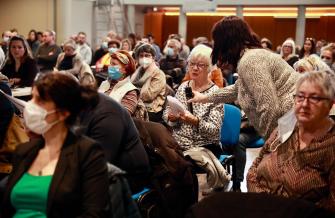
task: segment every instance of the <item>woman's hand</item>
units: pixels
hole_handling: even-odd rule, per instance
[[[198,126],[199,122],[199,119],[191,113],[188,111],[187,110],[184,114],[180,114],[180,120],[186,123],[196,126]]]
[[[179,115],[175,115],[171,113],[169,113],[168,116],[168,120],[172,122],[176,122],[177,121],[180,119],[180,115],[178,114]]]
[[[189,103],[207,103],[208,101],[208,96],[201,93],[197,91],[193,91],[193,96],[194,94],[193,98],[187,101]]]

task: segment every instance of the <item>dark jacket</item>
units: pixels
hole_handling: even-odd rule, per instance
[[[1,148],[7,132],[7,130],[11,120],[14,113],[14,108],[11,102],[1,93],[0,94],[0,139],[0,150]],[[7,84],[4,82],[0,82],[0,90],[1,90],[7,94],[11,95],[11,91]]]
[[[178,56],[174,58],[168,57],[170,56],[166,56],[162,58],[161,59],[159,62],[160,69],[167,75],[171,76],[173,78],[173,82],[177,84],[180,84],[182,80],[185,75],[186,71],[186,61]]]
[[[99,94],[99,101],[96,106],[87,110],[80,115],[80,132],[99,142],[102,147],[103,147],[107,161],[126,171],[129,174],[144,174],[148,172],[150,167],[146,152],[140,140],[139,135],[130,115],[127,110],[114,100],[111,98],[103,94]]]
[[[99,145],[90,139],[82,136],[77,136],[69,131],[62,148],[58,162],[49,188],[47,207],[47,217],[55,217],[59,218],[72,217],[105,217],[108,204],[108,179],[106,163],[104,156]],[[44,141],[41,137],[19,146],[16,151],[13,163],[13,170],[8,182],[2,206],[2,218],[12,217],[15,212],[10,200],[10,194],[14,186],[22,176],[27,171],[38,154],[39,150],[44,146]]]
[[[15,62],[11,63],[6,63],[2,69],[2,73],[8,77],[9,79],[14,78],[20,78],[21,80],[19,84],[14,84],[23,87],[28,87],[32,86],[35,77],[38,72],[37,64],[36,64],[35,60],[28,57],[27,57],[23,63],[21,65],[17,72],[16,73],[15,66]]]

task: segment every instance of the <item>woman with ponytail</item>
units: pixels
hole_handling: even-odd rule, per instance
[[[98,97],[97,92],[81,86],[76,80],[66,74],[53,72],[39,76],[35,81],[32,90],[32,98],[24,108],[24,122],[29,131],[41,136],[17,147],[13,160],[13,169],[8,181],[2,208],[2,217],[105,217],[108,204],[108,180],[106,163],[104,155],[99,145],[94,141],[86,137],[73,133],[70,129],[81,109],[88,105],[96,104]]]

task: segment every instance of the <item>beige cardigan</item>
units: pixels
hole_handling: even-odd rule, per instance
[[[165,92],[166,80],[164,72],[159,69],[154,62],[145,70],[142,76],[141,73],[144,70],[140,66],[131,77],[131,82],[138,88],[140,88],[140,97],[144,103],[148,111],[148,112],[152,112],[156,113],[162,110],[165,100]]]
[[[254,126],[260,135],[267,139],[271,133],[277,126],[277,120],[284,114],[293,107],[293,96],[296,82],[300,76],[299,73],[295,72],[278,54],[275,54],[264,49],[250,49],[245,51],[238,64],[237,69],[239,77],[235,84],[221,89],[218,91],[209,95],[209,100],[213,102],[229,103],[237,100],[242,109],[248,117],[251,125]]]

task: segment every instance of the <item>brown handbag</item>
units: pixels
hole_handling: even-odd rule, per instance
[[[19,117],[15,114],[14,114],[8,127],[5,138],[0,150],[0,173],[10,173],[12,169],[11,158],[12,155],[18,144],[20,144],[29,141],[29,138]]]

